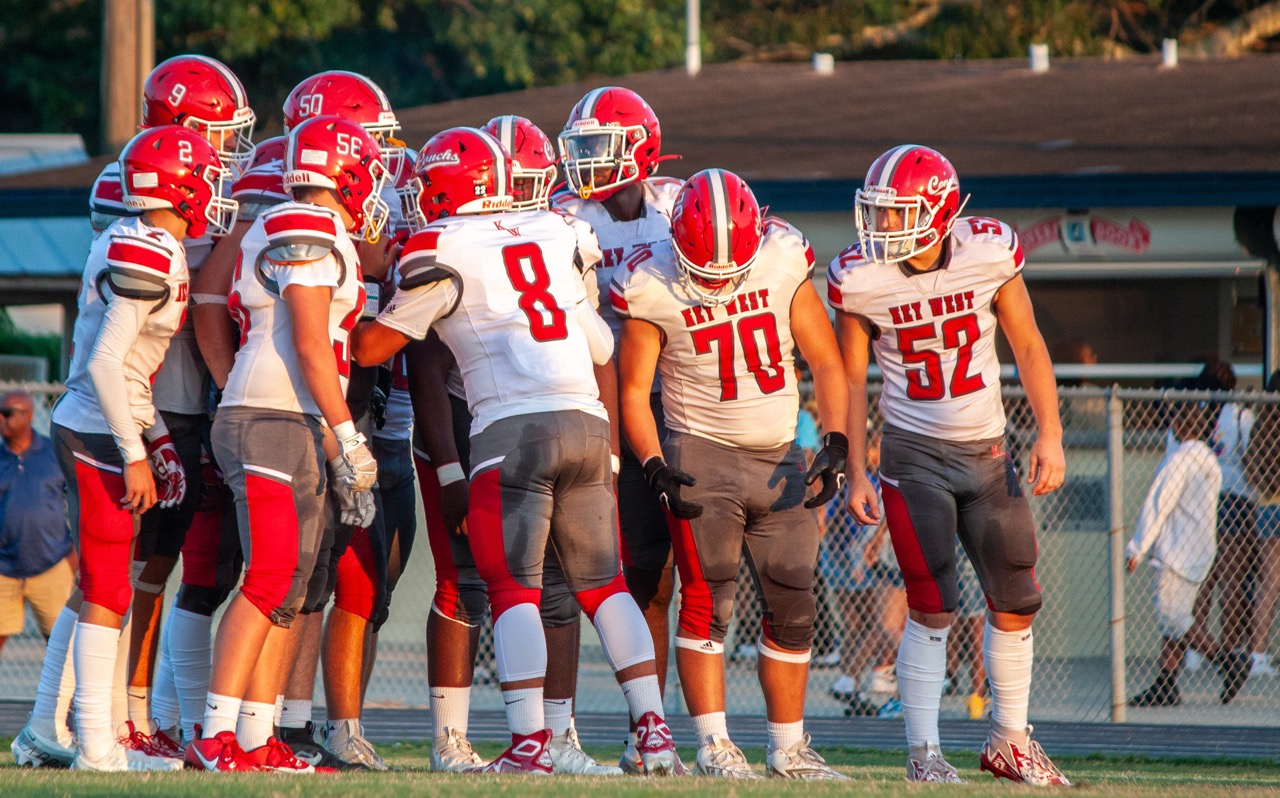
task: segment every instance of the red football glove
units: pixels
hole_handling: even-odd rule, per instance
[[[186,493],[186,475],[175,447],[170,437],[167,433],[148,443],[150,465],[156,477],[157,485],[157,505],[162,508],[173,508],[183,501]]]

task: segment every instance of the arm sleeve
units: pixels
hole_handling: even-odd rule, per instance
[[[124,363],[148,317],[151,303],[117,297],[108,306],[88,363],[88,370],[100,407],[125,462],[130,463],[146,458],[147,454],[141,439],[141,426],[133,415],[124,369]]]
[[[608,325],[586,301],[579,303],[575,308],[575,319],[585,334],[593,362],[597,365],[604,365],[608,363],[614,354],[614,337]]]

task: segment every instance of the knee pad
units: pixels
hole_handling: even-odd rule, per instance
[[[299,552],[297,515],[291,486],[250,472],[245,478],[245,490],[249,513],[250,564],[245,574],[241,592],[247,600],[275,624],[286,627],[291,621],[301,603],[301,583],[296,574]]]
[[[627,594],[626,582],[619,571],[610,582],[601,586],[580,591],[575,594],[577,601],[590,620],[594,623],[596,613],[600,606],[608,599],[617,594]]]
[[[335,607],[367,620],[372,620],[378,600],[373,548],[369,530],[357,527],[353,533],[348,548],[339,559],[336,571]]]
[[[176,607],[191,613],[206,616],[212,616],[230,594],[230,589],[223,589],[184,584],[179,589],[175,603]]]
[[[789,652],[807,652],[811,646],[814,629],[813,616],[814,601],[809,601],[810,611],[807,618],[797,618],[791,621],[779,623],[777,612],[772,612],[771,617],[762,618],[762,636]],[[761,652],[765,649],[761,644]]]
[[[736,581],[729,581],[712,584],[704,581],[691,581],[681,583],[681,602],[679,612],[679,627],[685,632],[687,637],[702,640],[710,640],[715,643],[723,643],[732,618]]]
[[[761,581],[767,611],[762,619],[762,634],[780,647],[792,651],[808,650],[812,641],[816,616],[816,598],[814,590],[787,586],[762,576]]]
[[[140,592],[155,595],[159,595],[163,593],[166,585],[165,582],[153,583],[155,582],[144,582],[141,577],[146,568],[147,562],[142,560],[135,559],[131,564],[130,575],[130,582],[132,589],[136,592]]]
[[[1015,578],[1009,581],[999,595],[986,597],[988,608],[994,611],[1020,615],[1034,615],[1042,608],[1042,594],[1032,569],[1021,569],[1014,574]]]
[[[562,579],[544,580],[544,585],[540,607],[540,613],[543,625],[547,627],[561,627],[569,625],[577,621],[582,610],[569,587]]]

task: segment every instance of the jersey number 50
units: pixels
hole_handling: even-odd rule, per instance
[[[938,351],[928,348],[917,350],[915,345],[938,337],[937,325],[931,323],[899,329],[896,334],[903,362],[907,367],[907,395],[910,400],[935,401],[943,399],[948,394],[948,387],[944,381],[941,357]],[[975,313],[949,318],[941,323],[942,349],[958,349],[954,371],[949,386],[951,398],[973,393],[985,387],[982,374],[969,374],[973,346],[980,336],[979,324]],[[917,364],[923,368],[909,368]]]

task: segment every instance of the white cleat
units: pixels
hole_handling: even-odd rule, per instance
[[[961,784],[965,782],[960,778],[956,769],[945,760],[939,747],[933,744],[911,750],[906,768],[906,780],[912,782]]]
[[[350,720],[336,727],[327,724],[323,746],[326,750],[350,769],[356,769],[374,771],[390,771],[389,767],[376,751],[372,744],[363,735],[363,730],[358,721]]]
[[[75,757],[74,741],[72,746],[64,746],[56,740],[49,739],[34,731],[28,724],[13,741],[10,747],[16,763],[20,766],[64,768],[70,767]]]
[[[599,763],[582,749],[575,727],[571,727],[563,734],[552,738],[549,748],[555,774],[602,776],[622,776],[624,771],[619,767]]]
[[[848,780],[848,777],[832,769],[819,754],[810,747],[810,735],[805,734],[803,739],[788,748],[775,748],[766,744],[766,776],[803,780]]]
[[[432,770],[437,772],[476,773],[482,770],[487,763],[472,748],[471,744],[463,733],[451,728],[446,728],[444,738],[433,741],[431,756]]]
[[[759,779],[763,777],[755,773],[742,751],[729,740],[718,735],[712,735],[710,741],[701,745],[698,749],[694,774],[718,778],[741,779]]]
[[[184,765],[183,760],[149,755],[141,751],[123,747],[117,741],[105,757],[95,760],[89,759],[82,749],[77,750],[71,769],[99,772],[173,771],[183,770]]]
[[[1039,743],[1031,739],[1032,729],[1029,725],[1019,741],[998,732],[993,728],[980,754],[979,765],[980,771],[990,772],[997,779],[1003,778],[1019,783],[1037,787],[1058,786],[1071,787],[1071,783],[1049,758]]]

